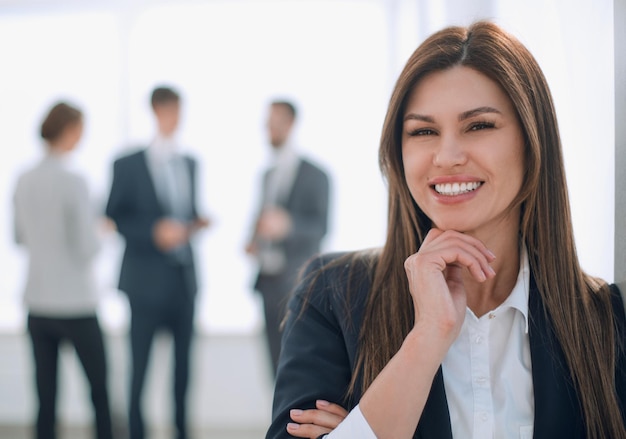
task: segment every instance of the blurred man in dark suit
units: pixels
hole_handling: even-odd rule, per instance
[[[180,153],[178,144],[174,136],[179,124],[180,114],[180,95],[170,87],[159,87],[152,92],[151,103],[158,131],[154,140],[145,148],[114,161],[113,180],[106,213],[115,223],[126,244],[118,287],[127,294],[131,312],[130,338],[132,355],[132,372],[129,411],[130,439],[143,439],[145,434],[141,408],[141,398],[149,356],[155,332],[160,329],[167,329],[173,337],[175,362],[174,381],[175,421],[178,439],[187,438],[186,417],[186,397],[188,384],[190,348],[193,334],[194,304],[197,287],[193,253],[190,240],[197,230],[208,225],[207,220],[199,216],[196,205],[196,163],[194,159]]]
[[[259,265],[259,273],[254,287],[263,296],[267,340],[274,373],[277,367],[280,350],[280,323],[285,313],[288,296],[295,283],[299,268],[312,256],[320,251],[320,244],[327,231],[329,196],[329,178],[323,170],[299,154],[290,140],[290,136],[296,117],[296,108],[292,103],[285,101],[273,101],[270,106],[268,125],[269,140],[274,152],[273,164],[266,172],[263,179],[261,204],[247,252],[255,257]]]

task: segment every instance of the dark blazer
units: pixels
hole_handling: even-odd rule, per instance
[[[129,300],[139,303],[151,303],[167,297],[166,287],[181,268],[181,264],[170,255],[157,248],[153,239],[153,228],[156,222],[166,216],[166,212],[159,201],[150,171],[148,167],[146,150],[141,150],[118,159],[114,162],[112,187],[106,209],[106,215],[114,221],[120,234],[125,238],[126,246],[120,271],[119,288],[129,295]],[[192,257],[183,267],[187,289],[185,293],[193,297],[197,289],[195,267]],[[191,157],[185,157],[191,178],[192,221],[197,216],[195,179],[196,175],[196,163]]]
[[[346,401],[345,396],[355,366],[358,338],[370,285],[366,277],[358,275],[357,293],[351,298],[349,311],[346,304],[345,291],[349,278],[349,264],[340,264],[320,272],[319,267],[328,262],[328,258],[314,260],[307,271],[319,277],[317,282],[305,281],[296,291],[289,305],[290,312],[283,335],[281,356],[277,374],[273,408],[273,420],[266,439],[290,438],[284,427],[290,422],[289,410],[293,408],[313,409],[317,398],[340,403],[350,410],[360,401],[360,393]],[[550,321],[546,317],[537,287],[531,277],[529,304],[529,331],[535,406],[534,439],[584,438],[586,433],[579,401],[566,368],[563,353],[553,333]],[[449,414],[441,368],[434,378],[433,385],[414,437],[424,439],[452,439]],[[626,388],[626,352],[620,348],[616,373],[616,388],[625,420]],[[613,305],[618,336],[624,339],[626,320],[623,303],[618,290],[612,286]],[[312,284],[313,288],[307,296]]]
[[[282,241],[275,244],[282,249],[286,257],[286,264],[281,272],[271,276],[259,274],[254,288],[264,295],[276,294],[282,296],[290,291],[295,283],[298,271],[307,260],[320,251],[320,244],[327,231],[328,223],[329,187],[329,179],[325,172],[306,159],[302,158],[289,196],[278,204],[290,214],[292,221],[292,232]],[[263,190],[265,194],[269,174],[265,173],[263,184]]]

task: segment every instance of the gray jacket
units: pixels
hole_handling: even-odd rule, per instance
[[[36,166],[19,177],[14,195],[15,233],[17,242],[26,248],[29,259],[28,273],[24,293],[24,301],[30,313],[40,316],[59,317],[78,317],[94,314],[97,302],[96,291],[91,268],[92,262],[99,249],[99,243],[95,221],[95,211],[89,200],[87,184],[83,177],[67,167],[61,158],[49,154]]]
[[[281,271],[273,275],[267,275],[259,273],[254,288],[264,296],[283,296],[291,291],[296,282],[300,269],[308,259],[317,254],[320,250],[321,241],[327,233],[330,191],[330,181],[326,172],[306,159],[302,159],[298,168],[293,185],[288,197],[279,204],[290,214],[292,221],[292,231],[284,240],[274,243],[284,254],[286,263]],[[263,180],[264,193],[267,186],[267,172]]]

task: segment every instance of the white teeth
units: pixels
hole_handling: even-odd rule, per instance
[[[440,194],[448,196],[454,196],[462,194],[476,190],[482,183],[480,182],[465,182],[461,183],[455,183],[435,184],[435,191]]]

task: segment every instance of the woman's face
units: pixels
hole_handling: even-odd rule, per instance
[[[516,232],[519,228],[519,209],[507,210],[520,190],[523,181],[524,159],[524,137],[513,104],[497,83],[472,68],[456,66],[450,69],[429,74],[416,85],[410,94],[404,115],[402,139],[402,155],[407,185],[415,201],[437,228],[470,233],[475,236],[488,236],[503,227]]]

